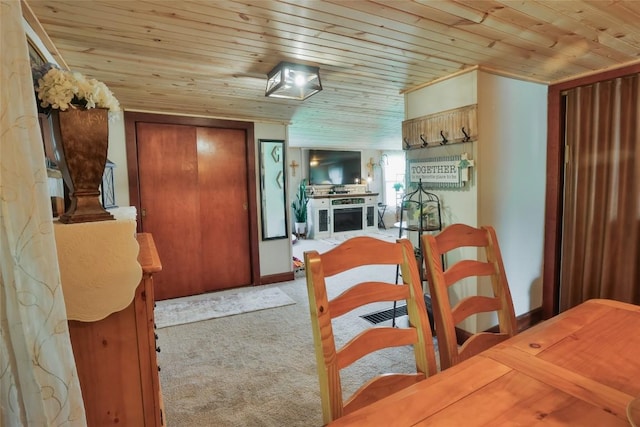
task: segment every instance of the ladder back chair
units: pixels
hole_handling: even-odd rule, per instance
[[[306,278],[320,387],[323,418],[325,424],[428,377],[436,373],[435,356],[432,337],[416,261],[411,243],[403,238],[394,243],[368,237],[355,237],[322,254],[315,251],[304,252]],[[340,371],[367,355],[382,349],[408,345],[413,345],[416,373],[391,373],[380,375],[374,375],[347,399],[343,401]],[[406,301],[409,324],[405,329],[383,326],[373,326],[365,329],[341,346],[336,343],[332,320],[356,309],[372,303]],[[400,265],[403,283],[395,285],[395,273],[391,267],[388,282],[355,279],[341,294],[330,300],[327,293],[326,278],[360,267],[377,265]],[[357,271],[346,276],[358,278]]]
[[[451,224],[436,235],[425,235],[421,237],[433,309],[441,370],[448,368],[509,338],[517,333],[517,326],[513,304],[497,238],[494,228],[489,226],[476,228],[463,224]],[[496,312],[499,325],[499,332],[478,332],[467,339],[462,345],[458,346],[455,326],[472,315],[485,312]],[[473,276],[478,277],[486,276],[490,278],[494,296],[475,295],[464,297],[452,308],[449,296],[449,288],[461,280]],[[456,262],[448,268],[443,268],[444,255],[451,251],[465,247],[475,247],[479,249],[479,259],[486,258],[486,260],[462,259]]]

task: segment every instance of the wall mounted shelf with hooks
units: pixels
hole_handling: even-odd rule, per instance
[[[422,149],[428,149],[445,146],[458,145],[471,142],[475,142],[477,140],[475,139],[471,139],[467,141],[458,141],[452,142],[450,141],[445,144],[435,143],[437,144],[421,145],[411,145],[403,144],[403,150],[406,151]]]
[[[467,106],[404,121],[402,125],[403,145],[403,150],[410,150],[424,148],[429,148],[468,142],[476,141],[478,137],[477,130],[477,104]]]

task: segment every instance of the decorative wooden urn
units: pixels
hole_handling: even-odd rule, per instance
[[[86,109],[82,108],[70,108],[65,111],[55,110],[51,111],[53,133],[53,147],[56,160],[63,177],[64,182],[69,189],[71,202],[69,208],[59,218],[59,222],[66,223],[77,223],[110,220],[114,219],[113,215],[105,210],[100,201],[100,187],[107,159],[108,141],[108,110],[101,108]]]

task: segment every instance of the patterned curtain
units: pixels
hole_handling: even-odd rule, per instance
[[[26,38],[22,24],[21,4],[16,0],[0,0],[0,49],[1,53],[0,102],[0,345],[0,426],[86,426],[84,408],[67,327],[66,314],[60,281],[43,147],[37,116]]]
[[[624,77],[570,90],[567,95],[566,114],[566,140],[568,151],[565,178],[561,272],[560,310],[563,311],[590,298],[606,298],[640,304],[640,79],[638,74]]]

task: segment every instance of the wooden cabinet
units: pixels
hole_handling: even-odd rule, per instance
[[[91,322],[69,321],[70,335],[86,412],[87,423],[88,427],[113,426],[164,426],[164,418],[156,354],[157,346],[154,327],[154,301],[153,274],[162,269],[152,237],[149,233],[138,233],[137,238],[140,248],[138,261],[142,267],[143,275],[140,283],[136,289],[133,301],[123,310],[113,313],[101,320]]]
[[[363,222],[365,230],[377,230],[378,219],[377,214],[377,196],[366,196],[365,199],[365,208]]]
[[[330,220],[330,206],[328,198],[312,198],[309,202],[308,225],[307,233],[309,238],[319,239],[328,237],[331,235]]]

